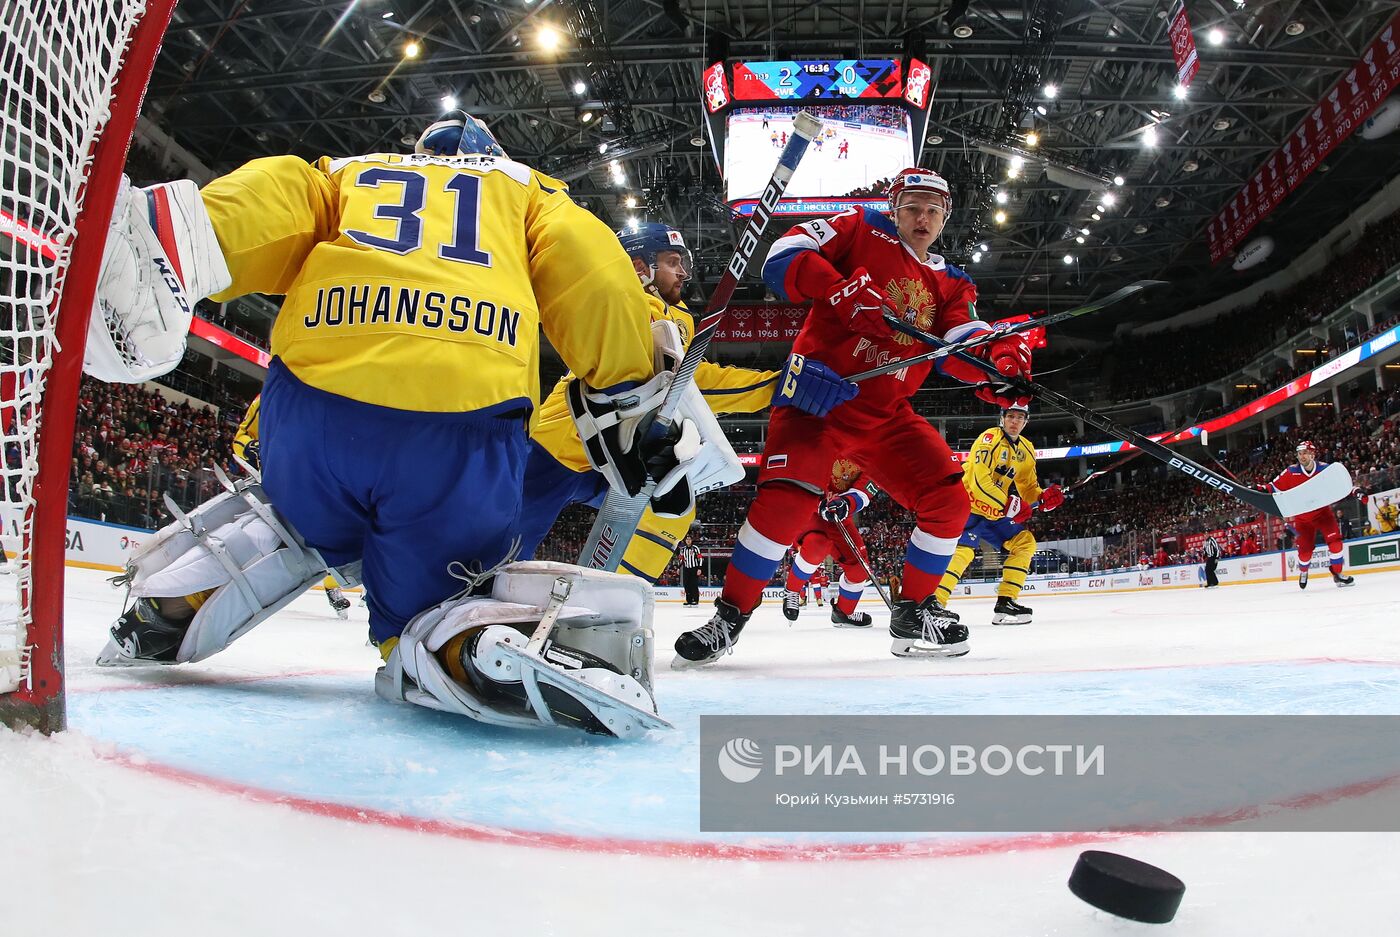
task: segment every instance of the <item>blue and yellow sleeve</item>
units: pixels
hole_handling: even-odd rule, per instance
[[[1030,455],[1019,464],[1015,480],[1018,494],[1025,504],[1031,504],[1040,500],[1043,490],[1039,482],[1034,454],[1035,446],[1027,439],[1021,436],[1021,443],[1030,451]]]

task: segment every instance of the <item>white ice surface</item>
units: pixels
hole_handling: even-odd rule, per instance
[[[709,671],[675,674],[665,668],[674,635],[705,620],[708,611],[662,605],[658,623],[658,689],[663,713],[678,720],[677,739],[618,745],[558,734],[519,738],[373,699],[370,681],[378,656],[364,644],[364,610],[338,622],[314,592],[210,662],[180,669],[110,671],[91,666],[120,600],[96,572],[69,572],[67,645],[72,732],[52,739],[0,731],[0,934],[678,934],[685,933],[1113,935],[1156,932],[1198,935],[1391,934],[1400,866],[1397,834],[1195,833],[1100,839],[1107,847],[1165,867],[1187,882],[1186,900],[1174,924],[1156,929],[1111,918],[1080,903],[1063,885],[1077,853],[1095,840],[1009,851],[987,838],[974,854],[888,860],[765,861],[620,854],[588,848],[591,841],[704,841],[687,818],[695,781],[686,746],[699,712],[1400,712],[1400,574],[1365,575],[1346,591],[1317,576],[1306,593],[1289,584],[1035,600],[1036,623],[1022,628],[991,628],[989,600],[957,605],[973,628],[973,654],[957,661],[903,661],[890,658],[880,610],[872,633],[830,629],[822,609],[808,609],[794,628],[765,605],[731,656]],[[567,848],[500,844],[503,829]],[[1373,794],[1378,811],[1400,794]]]

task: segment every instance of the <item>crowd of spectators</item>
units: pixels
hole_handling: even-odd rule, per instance
[[[1111,360],[1110,396],[1117,401],[1137,400],[1177,391],[1229,376],[1284,340],[1313,326],[1371,285],[1400,261],[1400,212],[1368,227],[1354,248],[1327,265],[1324,270],[1277,294],[1266,294],[1251,305],[1222,314],[1208,323],[1138,336],[1130,335],[1114,342],[1105,352],[1105,361]],[[1291,368],[1285,365],[1267,378],[1271,384],[1281,383],[1317,366],[1329,358],[1395,324],[1400,318],[1392,315],[1365,332],[1348,326],[1335,343],[1320,339],[1308,345],[1317,354],[1296,356]],[[1218,340],[1227,333],[1230,341]]]
[[[231,442],[248,400],[230,401],[222,410],[173,400],[164,393],[137,385],[106,384],[85,377],[81,386],[69,490],[69,514],[146,528],[154,528],[168,520],[161,497],[168,492],[183,509],[191,507],[215,493],[216,481],[210,467],[217,464],[232,473]]]

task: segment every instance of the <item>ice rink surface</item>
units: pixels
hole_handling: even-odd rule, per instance
[[[657,624],[657,690],[661,709],[679,731],[629,743],[568,732],[512,733],[374,698],[371,679],[379,657],[365,642],[365,610],[339,622],[319,592],[309,594],[213,660],[185,668],[102,671],[91,664],[122,599],[99,572],[69,570],[67,613],[70,733],[51,739],[0,731],[0,865],[6,933],[137,935],[203,934],[875,934],[907,929],[960,935],[1117,935],[1154,930],[1094,911],[1069,894],[1064,883],[1079,851],[1097,844],[1163,866],[1187,882],[1186,899],[1175,922],[1157,930],[1193,935],[1387,933],[1400,872],[1400,835],[1236,832],[1113,836],[1073,835],[741,836],[698,833],[698,717],[702,714],[1400,713],[1400,572],[1362,575],[1345,591],[1319,576],[1305,593],[1291,583],[1037,599],[1033,626],[990,627],[991,600],[964,599],[954,606],[972,628],[972,654],[953,661],[900,661],[887,654],[886,616],[872,593],[863,605],[877,617],[872,631],[833,630],[824,609],[810,608],[790,627],[772,602],[759,610],[730,657],[702,672],[667,670],[674,635],[707,619],[710,611],[661,604]],[[1365,796],[1393,806],[1400,791],[1388,788]]]

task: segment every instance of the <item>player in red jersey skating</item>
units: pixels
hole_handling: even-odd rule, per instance
[[[846,460],[838,460],[834,465],[828,497],[819,510],[811,515],[793,545],[793,560],[786,580],[783,601],[784,617],[796,621],[801,594],[809,582],[817,589],[826,584],[825,558],[832,555],[843,572],[832,602],[832,623],[837,627],[869,627],[873,622],[868,614],[855,611],[868,580],[864,564],[865,546],[855,522],[855,515],[867,505],[878,489],[864,478],[858,466]],[[843,527],[860,555],[854,554],[838,526]],[[841,520],[830,519],[845,514]],[[821,594],[817,591],[819,606]]]
[[[862,382],[859,394],[821,418],[779,411],[772,415],[755,498],[735,546],[715,616],[704,626],[677,638],[675,668],[711,663],[732,647],[787,550],[820,502],[835,456],[844,454],[856,461],[879,487],[916,515],[903,570],[903,597],[891,618],[892,653],[898,656],[957,656],[968,652],[967,629],[933,597],[969,513],[969,500],[947,443],[913,408],[909,399],[925,380],[934,364],[925,362]],[[889,310],[922,329],[954,342],[992,328],[977,319],[976,288],[970,276],[929,251],[945,225],[952,206],[948,183],[928,169],[906,169],[897,174],[889,189],[889,216],[864,207],[795,226],[776,242],[764,265],[764,279],[777,296],[788,301],[812,301],[812,309],[793,345],[795,354],[817,356],[839,374],[849,375],[924,351],[912,339],[894,332],[882,316]],[[1032,351],[1019,335],[1005,335],[977,349],[1006,377],[1028,377]],[[987,384],[984,371],[955,359],[940,359],[940,372],[979,387],[978,396],[1000,408],[1028,400],[1004,384]]]
[[[1317,535],[1322,534],[1329,551],[1329,565],[1333,581],[1339,586],[1350,586],[1354,584],[1354,577],[1343,575],[1344,559],[1342,537],[1333,508],[1328,506],[1290,518],[1296,533],[1295,545],[1298,563],[1300,588],[1307,588],[1309,567]],[[1318,462],[1316,446],[1310,441],[1302,441],[1296,448],[1298,462],[1286,468],[1269,485],[1269,490],[1284,491],[1299,486],[1327,467],[1327,463]],[[1364,503],[1368,497],[1358,489],[1353,494]]]

